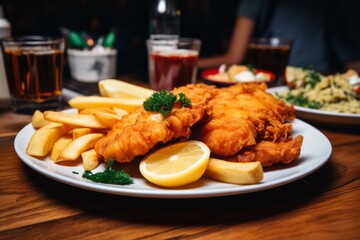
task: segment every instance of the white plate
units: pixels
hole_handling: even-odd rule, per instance
[[[122,186],[118,185],[96,183],[82,179],[83,168],[81,164],[74,166],[67,166],[55,164],[48,158],[42,160],[26,155],[26,148],[30,138],[34,131],[33,127],[30,123],[22,129],[17,135],[14,142],[15,151],[24,163],[39,173],[57,181],[77,187],[100,192],[112,194],[140,197],[159,198],[192,198],[221,196],[241,194],[263,190],[283,185],[301,178],[313,172],[319,168],[327,161],[330,156],[332,151],[332,147],[329,141],[320,131],[308,124],[300,120],[293,121],[293,135],[304,135],[304,140],[301,153],[299,160],[288,165],[266,168],[264,174],[264,179],[260,184],[250,185],[238,185],[222,183],[203,178],[197,182],[181,188],[173,189],[167,189],[158,187],[148,182],[142,177],[138,170],[138,164],[134,164],[124,169],[134,178],[134,184]],[[105,168],[103,164],[93,172],[101,171]],[[80,174],[73,174],[77,172]]]
[[[307,108],[298,106],[294,106],[295,108],[296,113],[296,117],[306,120],[314,121],[319,122],[331,124],[341,124],[360,125],[360,114],[343,113],[339,113],[331,112],[320,110]],[[288,89],[288,87],[286,86],[279,86],[281,87],[277,87],[269,88],[267,91],[272,94],[275,95],[275,93],[281,93]]]

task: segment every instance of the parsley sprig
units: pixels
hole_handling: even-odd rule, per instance
[[[191,101],[184,93],[180,93],[176,95],[171,92],[165,91],[167,90],[162,90],[162,91],[154,93],[150,96],[150,98],[145,101],[144,101],[143,105],[145,110],[151,112],[159,112],[164,116],[166,116],[172,109],[174,105],[177,101],[181,102],[182,106],[185,107],[190,107],[191,105]]]
[[[84,171],[83,175],[82,176],[83,178],[88,179],[94,182],[111,184],[126,185],[132,184],[134,180],[132,179],[128,173],[124,170],[119,171],[111,167],[114,161],[114,160],[111,159],[106,165],[105,169],[103,172],[93,173],[89,170]]]
[[[183,107],[190,107],[191,103],[191,100],[189,98],[188,99],[184,93],[180,93],[178,94],[179,96],[179,101],[182,103]]]

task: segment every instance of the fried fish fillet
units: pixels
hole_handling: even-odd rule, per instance
[[[135,112],[125,116],[115,124],[112,130],[103,138],[96,143],[95,148],[96,153],[103,157],[106,161],[111,158],[119,162],[131,162],[135,157],[143,155],[147,153],[153,148],[159,144],[163,144],[176,139],[185,140],[189,138],[191,133],[191,127],[203,117],[205,110],[206,102],[211,95],[210,94],[212,87],[201,84],[184,86],[172,91],[177,94],[181,92],[186,94],[191,101],[191,106],[187,108],[180,105],[175,105],[170,113],[164,117],[159,113],[149,112],[145,111],[143,107],[139,107]]]
[[[299,158],[303,137],[298,135],[294,140],[291,136],[292,125],[287,122],[295,118],[293,106],[284,103],[266,92],[266,84],[250,83],[241,83],[233,86],[221,89],[202,84],[192,84],[172,90],[176,94],[183,93],[192,101],[191,108],[185,108],[177,104],[165,118],[158,113],[146,112],[143,107],[139,107],[135,112],[123,117],[103,139],[99,140],[95,146],[96,153],[103,157],[106,161],[111,158],[119,162],[130,162],[136,157],[147,153],[158,145],[175,140],[185,140],[191,138],[200,140],[207,144],[213,155],[228,159],[243,162],[260,161],[264,167],[279,163],[289,163]]]
[[[286,141],[273,142],[269,141],[261,141],[253,146],[242,150],[237,156],[237,161],[242,162],[250,162],[257,161],[261,162],[263,167],[270,166],[277,164],[286,164],[290,163],[299,158],[300,154],[301,147],[303,139],[303,136],[299,135],[292,140],[291,138]]]
[[[197,138],[207,144],[207,145],[215,155],[226,158],[237,156],[239,161],[260,161],[264,167],[281,162],[288,163],[293,161],[299,158],[302,142],[301,136],[293,140],[291,136],[292,125],[286,122],[295,118],[293,106],[285,104],[284,102],[275,98],[266,92],[266,84],[250,83],[241,83],[224,89],[218,90],[212,99],[207,103],[206,114],[203,120]]]

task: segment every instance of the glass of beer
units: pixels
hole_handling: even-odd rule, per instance
[[[15,38],[5,38],[1,40],[1,45],[6,75],[10,94],[12,108],[15,112],[32,114],[37,109],[42,111],[52,109],[58,109],[61,104],[62,76],[63,72],[63,63],[65,43],[63,38],[39,36],[26,36]]]
[[[185,38],[180,38],[176,39],[151,39],[147,40],[149,75],[150,84],[151,88],[157,91],[164,90],[171,90],[176,87],[182,86],[196,81],[197,67],[198,58],[201,45],[201,41],[197,39]]]
[[[275,83],[276,85],[280,85],[284,83],[284,76],[286,67],[288,64],[290,54],[292,45],[292,41],[288,39],[272,38],[261,38],[259,39],[252,39],[249,44],[246,59],[246,63],[251,65],[255,68],[261,69],[273,72],[275,75],[276,80]]]

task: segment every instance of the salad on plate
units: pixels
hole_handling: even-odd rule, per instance
[[[344,73],[339,73],[332,75],[328,75],[326,76],[312,69],[300,68],[288,66],[286,70],[286,78],[288,89],[280,93],[276,93],[276,96],[296,106],[336,113],[341,113],[360,114],[360,79],[358,73],[352,69]]]

